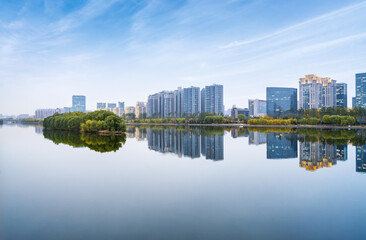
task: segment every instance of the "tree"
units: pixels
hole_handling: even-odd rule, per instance
[[[238,120],[241,122],[245,122],[246,120],[246,116],[243,114],[239,114],[238,116]]]

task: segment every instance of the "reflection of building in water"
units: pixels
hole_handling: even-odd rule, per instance
[[[35,129],[35,133],[39,134],[43,134],[43,127],[41,126],[36,126]]]
[[[150,150],[152,150],[164,153],[168,153],[168,152],[176,154],[180,157],[184,156],[192,158],[198,158],[202,155],[206,156],[206,159],[219,160],[223,160],[223,135],[204,136],[200,136],[199,130],[180,131],[173,128],[158,130],[154,129],[147,129],[147,134],[148,146]]]
[[[366,173],[366,145],[362,145],[364,146],[357,146],[356,149],[356,172]]]
[[[147,138],[147,132],[146,128],[136,128],[135,135],[137,140],[139,141],[143,140]]]
[[[278,159],[293,158],[297,158],[297,135],[293,133],[274,133],[272,132],[267,134],[267,159]]]
[[[136,128],[134,127],[130,127],[126,128],[126,134],[127,138],[135,138],[135,136]]]
[[[249,132],[248,132],[247,128],[236,128],[232,130],[231,131],[231,136],[234,138],[243,137],[247,137],[249,136]]]
[[[187,156],[193,158],[199,158],[200,156],[200,139],[199,132],[195,131],[196,132],[190,131],[186,133],[183,136],[184,141],[183,142],[184,156]]]
[[[346,161],[348,157],[348,145],[337,145],[336,149],[337,159],[338,160],[342,161]]]
[[[320,168],[327,167],[331,167],[337,163],[337,145],[329,145],[324,143],[314,142],[313,143],[309,142],[301,142],[300,145],[300,166],[310,171],[314,171]]]
[[[265,144],[267,140],[266,139],[266,135],[264,133],[256,132],[249,132],[249,145],[253,145],[252,144],[256,145]]]
[[[201,136],[201,151],[202,155],[206,157],[206,159],[217,160],[223,160],[224,158],[224,139],[223,135],[215,134],[217,135],[205,136]]]

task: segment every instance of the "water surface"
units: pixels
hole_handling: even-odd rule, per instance
[[[101,136],[60,132],[43,132],[41,127],[17,125],[4,125],[0,127],[1,227],[1,239],[285,239],[365,239],[366,193],[365,189],[366,151],[365,133],[353,131],[298,131],[271,129],[173,128],[129,128],[125,136]]]

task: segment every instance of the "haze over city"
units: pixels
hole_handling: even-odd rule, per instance
[[[366,1],[267,1],[224,1],[66,1],[0,1],[0,90],[0,114],[33,114],[35,109],[71,106],[71,95],[79,94],[87,96],[87,109],[94,110],[97,102],[114,102],[123,101],[132,106],[138,101],[147,101],[147,96],[162,90],[173,90],[180,86],[184,87],[195,86],[202,87],[216,83],[224,85],[224,104],[226,109],[234,104],[247,107],[248,99],[265,99],[266,87],[298,87],[298,79],[312,73],[337,80],[348,84],[348,103],[354,95],[355,73],[365,71]]]

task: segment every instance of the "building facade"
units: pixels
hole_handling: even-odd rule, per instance
[[[266,111],[268,116],[274,117],[287,114],[296,113],[297,111],[297,89],[295,88],[270,87],[269,87],[267,87],[266,92],[266,104],[267,109]]]
[[[337,83],[336,86],[336,106],[339,107],[347,108],[347,84],[345,83]]]
[[[146,118],[147,110],[147,106],[145,102],[137,102],[136,105],[135,112],[136,118]]]
[[[201,108],[200,103],[200,89],[199,87],[195,87],[191,86],[193,87],[183,89],[183,113],[187,114],[188,116],[192,115],[196,115],[200,113]]]
[[[117,107],[117,104],[115,103],[108,103],[107,105],[107,109],[108,108],[112,109]]]
[[[311,108],[319,109],[325,107],[336,107],[336,81],[330,78],[326,77],[325,78],[316,76],[315,74],[309,74],[304,77],[299,79],[299,107],[303,109],[313,109]]]
[[[254,99],[250,99],[248,100],[249,112],[249,116],[252,117],[257,117],[266,115],[266,106],[267,108],[266,101],[264,100]]]
[[[106,103],[99,102],[98,104],[97,102],[97,110],[101,110],[106,109],[107,106]]]
[[[366,108],[366,73],[359,73],[355,75],[356,81],[356,90],[355,103],[355,107],[357,107]]]
[[[214,113],[219,115],[223,115],[224,113],[223,98],[223,85],[217,85],[215,84],[210,86],[206,86],[201,92],[201,101],[203,101],[203,103],[201,103],[201,112]]]
[[[75,112],[75,111],[86,112],[86,97],[81,95],[73,95],[72,98],[72,111]]]
[[[35,118],[38,119],[43,119],[50,116],[54,115],[56,113],[62,113],[63,111],[63,109],[57,108],[55,109],[37,109],[35,112]]]
[[[234,105],[232,109],[231,110],[231,117],[234,119],[238,119],[238,115],[242,114],[245,115],[246,119],[250,118],[249,117],[249,109],[247,108],[238,108]]]

